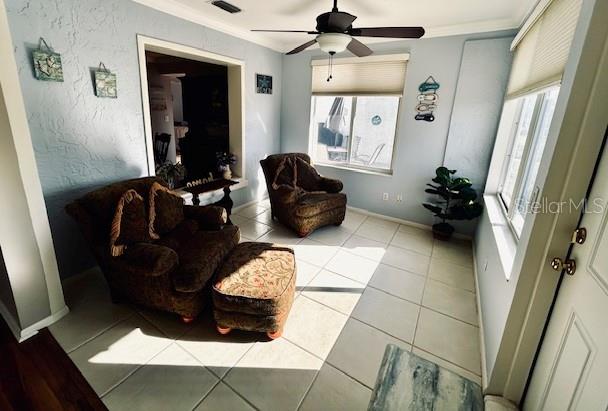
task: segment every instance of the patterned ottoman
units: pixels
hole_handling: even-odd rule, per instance
[[[296,273],[294,251],[290,248],[267,243],[245,242],[236,246],[219,271],[212,288],[213,309],[218,331],[225,335],[233,329],[266,332],[271,339],[280,337],[294,298]]]

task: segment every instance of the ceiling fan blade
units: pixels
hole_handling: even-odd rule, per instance
[[[253,32],[267,32],[286,33],[299,33],[316,34],[320,34],[320,33],[315,31],[297,30],[269,30],[259,29],[250,30]]]
[[[301,45],[290,51],[285,54],[289,55],[296,54],[315,44],[317,41],[318,40],[314,39],[310,41]]]
[[[353,28],[348,32],[352,36],[375,37],[396,38],[421,38],[425,33],[424,28],[420,27],[375,27],[371,28]]]
[[[358,57],[363,57],[371,55],[373,52],[371,49],[364,44],[357,40],[353,38],[349,44],[348,43],[347,49]]]

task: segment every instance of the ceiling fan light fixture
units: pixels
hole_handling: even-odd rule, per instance
[[[345,50],[352,39],[350,35],[345,34],[341,33],[324,33],[317,36],[316,39],[320,46],[321,50],[327,53],[333,54],[341,52]]]

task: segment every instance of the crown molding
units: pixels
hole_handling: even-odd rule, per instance
[[[279,42],[271,40],[267,37],[251,31],[237,28],[233,26],[209,18],[203,15],[200,10],[184,5],[174,0],[133,0],[134,2],[174,16],[203,26],[271,49],[279,52],[285,46]]]

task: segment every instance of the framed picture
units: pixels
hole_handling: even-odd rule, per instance
[[[256,74],[256,92],[260,94],[272,94],[272,90],[273,86],[272,81],[272,76],[268,75],[260,74]]]
[[[35,76],[38,80],[47,81],[64,82],[61,58],[60,54],[55,52],[51,49],[43,38],[40,38],[38,49],[33,51],[32,56],[33,59]]]
[[[104,98],[117,98],[116,74],[111,72],[101,63],[99,69],[95,71],[95,93],[97,97]]]

